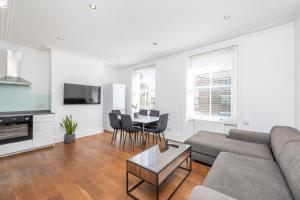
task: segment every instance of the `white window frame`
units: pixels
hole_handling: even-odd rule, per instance
[[[142,93],[150,92],[154,93],[155,100],[154,103],[154,107],[150,107],[142,108],[143,109],[155,109],[157,104],[156,99],[156,66],[154,65],[144,66],[146,67],[137,68],[133,69],[132,80],[132,104],[134,107],[137,103],[138,107],[138,109],[142,109],[141,108],[138,102],[139,102],[140,97]],[[154,89],[150,90],[141,90],[139,89],[139,85],[135,83],[136,74],[134,73],[139,70],[145,69],[147,68],[154,68]]]
[[[201,51],[194,51],[188,55],[187,56],[187,65],[186,88],[186,112],[187,120],[199,120],[203,121],[216,122],[226,124],[236,124],[237,114],[236,115],[237,103],[237,93],[238,69],[240,52],[239,53],[240,45],[235,43],[235,44],[220,45],[205,49]],[[234,59],[234,63],[232,68],[232,72],[231,95],[231,117],[212,117],[203,115],[199,115],[195,114],[194,109],[194,87],[193,83],[194,83],[192,72],[192,57],[202,54],[203,54],[223,49],[229,48],[232,47],[236,48],[235,53]],[[221,86],[215,86],[219,88]],[[212,87],[208,86],[206,86],[210,88]]]

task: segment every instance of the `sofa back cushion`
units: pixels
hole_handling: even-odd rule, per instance
[[[288,142],[283,148],[280,154],[280,155],[278,163],[287,183],[293,195],[295,200],[300,200],[300,142]]]
[[[293,195],[295,200],[300,200],[300,142],[300,133],[296,129],[289,127],[281,127],[277,126],[272,128],[271,133],[271,145],[275,160],[276,160],[279,165],[283,175]]]
[[[287,143],[295,141],[300,141],[300,133],[295,129],[291,127],[281,126],[274,126],[271,131],[271,148],[275,159],[278,163],[278,160],[280,156],[280,154],[283,148]]]

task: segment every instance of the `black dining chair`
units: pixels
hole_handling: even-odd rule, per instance
[[[152,134],[153,142],[154,144],[154,136],[156,139],[156,144],[158,139],[158,137],[161,142],[161,138],[160,134],[162,134],[163,140],[165,140],[164,133],[164,132],[167,128],[168,122],[168,118],[169,114],[162,114],[161,116],[160,114],[159,120],[156,127],[151,127],[146,129],[146,130],[148,134],[147,138],[148,137],[149,139],[149,133],[150,131],[153,135]]]
[[[121,111],[119,110],[112,110],[112,113],[118,113],[116,114],[121,115]]]
[[[154,117],[159,117],[160,115],[160,111],[156,110],[150,110],[150,112],[149,116]],[[145,127],[149,128],[152,128],[157,126],[157,122],[149,124]]]
[[[126,114],[122,114],[121,116],[121,120],[122,128],[125,132],[125,135],[123,143],[123,150],[124,148],[128,132],[129,136],[134,152],[134,145],[136,141],[138,132],[141,131],[141,128],[136,126],[133,126],[133,122],[131,116],[131,115]]]
[[[118,118],[118,114],[116,113],[109,113],[109,117],[110,125],[114,130],[111,141],[111,144],[115,139],[116,141],[117,134],[119,130],[121,134],[120,135],[120,140],[122,137],[122,133],[123,133],[122,129],[121,122]]]
[[[139,115],[146,116],[148,115],[148,110],[144,109],[140,109],[139,111]]]
[[[160,112],[157,110],[150,110],[150,116],[155,117],[159,117],[160,116]]]

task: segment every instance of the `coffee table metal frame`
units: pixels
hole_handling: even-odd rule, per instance
[[[171,171],[164,179],[160,184],[159,181],[159,174],[163,171],[170,165],[186,151],[182,152],[180,155],[175,158],[162,169],[158,172],[155,172],[145,167],[130,161],[131,160],[127,160],[126,165],[126,188],[127,194],[133,198],[134,199],[139,199],[130,193],[142,184],[145,182],[149,184],[154,187],[155,187],[156,195],[156,199],[159,200],[159,190],[161,185],[178,169],[181,169],[188,172],[177,186],[173,192],[169,195],[167,199],[170,200],[191,172],[192,168],[191,148],[190,146],[187,150],[189,150],[189,156],[184,160],[180,162],[178,166]],[[156,176],[156,184],[151,183],[138,176],[135,174],[129,172],[128,169],[128,162],[129,162],[142,168],[155,174]],[[142,179],[141,180],[129,189],[129,174],[130,174],[140,179]],[[186,168],[181,166],[185,161],[190,163],[189,164],[189,168]]]

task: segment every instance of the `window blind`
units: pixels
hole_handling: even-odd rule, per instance
[[[233,81],[233,70],[235,63],[237,47],[234,46],[226,48],[205,53],[197,55],[191,57],[191,74],[193,102],[192,111],[194,115],[210,119],[217,120],[228,119],[232,118],[233,110],[233,89],[232,85]]]

